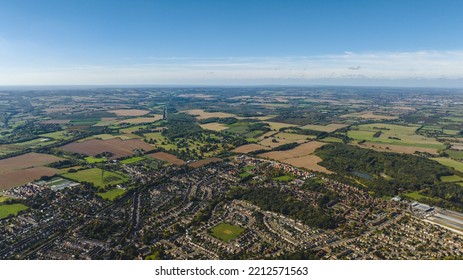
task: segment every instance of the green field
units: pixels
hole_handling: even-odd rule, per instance
[[[11,215],[15,215],[19,213],[18,212],[28,209],[28,207],[22,204],[2,204],[4,205],[0,205],[0,219],[3,219]]]
[[[271,122],[265,121],[263,122],[269,124],[271,130],[278,131],[282,128],[289,127],[295,127],[298,125],[282,123],[278,122]]]
[[[139,162],[145,160],[145,158],[144,157],[136,156],[134,157],[128,158],[120,161],[121,163],[126,164],[130,164]]]
[[[4,202],[12,198],[5,196],[4,196],[0,194],[0,203]]]
[[[299,141],[297,140],[303,141],[305,140],[314,138],[314,136],[299,134],[291,133],[281,132],[275,135],[276,139],[277,138],[287,139],[285,140]]]
[[[43,134],[40,135],[41,137],[50,138],[57,140],[63,140],[72,138],[72,135],[66,131],[58,131],[56,132],[55,132]]]
[[[421,194],[417,191],[404,194],[407,197],[414,200],[419,201],[423,201],[424,199],[429,200],[431,200],[437,202],[440,200],[438,199],[426,196]]]
[[[343,142],[342,139],[333,137],[327,137],[320,140],[320,141],[332,143],[341,143]]]
[[[356,126],[347,132],[347,136],[356,140],[363,140],[375,143],[392,144],[397,145],[419,147],[425,148],[442,149],[446,146],[433,138],[429,138],[421,135],[416,134],[416,130],[420,127],[416,125],[400,125],[377,123],[369,124]],[[381,135],[378,137],[374,137],[375,133],[381,130]]]
[[[244,179],[245,178],[249,177],[250,176],[254,176],[252,174],[246,171],[242,173],[239,175],[239,176]]]
[[[238,226],[230,224],[231,223],[221,223],[216,226],[210,229],[210,234],[215,237],[223,241],[228,242],[229,242],[237,238],[245,229],[242,228]]]
[[[108,200],[113,201],[117,198],[121,196],[128,191],[120,188],[114,188],[116,189],[112,189],[103,193],[97,193],[97,195],[104,199]]]
[[[450,175],[452,176],[444,176],[440,177],[440,180],[443,182],[458,182],[463,181],[463,178],[459,177],[461,176],[454,175]]]
[[[27,148],[42,147],[46,146],[51,145],[57,142],[58,141],[52,140],[49,139],[51,138],[39,138],[28,141],[16,143],[11,145],[23,148]]]
[[[67,173],[62,175],[63,177],[79,182],[87,182],[91,183],[95,186],[101,188],[111,185],[115,185],[123,183],[129,180],[127,177],[113,172],[107,171],[97,168],[90,168],[92,169],[81,170],[74,173]]]
[[[86,162],[91,163],[96,163],[105,162],[108,160],[105,158],[96,158],[92,156],[89,156],[85,158]]]
[[[463,151],[449,150],[445,150],[445,154],[446,152],[449,156],[450,157],[457,160],[463,160]]]
[[[247,133],[249,129],[250,123],[244,122],[239,122],[229,125],[229,129],[228,129],[224,131],[232,133],[237,134],[243,134]]]
[[[286,175],[282,175],[284,176],[274,177],[273,180],[277,181],[288,182],[294,179],[293,177]]]
[[[12,153],[16,151],[16,149],[10,147],[2,146],[0,144],[0,155],[6,155]]]
[[[247,172],[252,170],[256,167],[249,165],[247,166],[246,166],[242,169]]]
[[[448,158],[438,157],[440,158],[430,158],[446,166],[451,167],[460,172],[463,172],[463,163],[458,161],[453,160]]]

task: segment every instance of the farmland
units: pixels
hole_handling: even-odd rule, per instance
[[[325,145],[325,143],[313,141],[306,143],[302,144],[292,149],[284,151],[275,151],[264,153],[259,156],[263,157],[268,158],[276,160],[293,165],[294,166],[304,168],[315,171],[327,173],[333,173],[322,166],[318,165],[322,160],[321,158],[315,155],[311,154],[315,152],[315,150]]]
[[[49,176],[57,174],[59,170],[53,168],[45,167],[45,165],[61,160],[61,158],[45,154],[30,153],[27,154],[11,158],[0,160],[0,189],[5,189],[18,186],[38,179],[44,176]]]
[[[160,115],[155,115],[151,117],[144,117],[134,118],[124,119],[117,122],[117,124],[137,124],[152,123],[162,119],[162,116]]]
[[[236,148],[232,151],[239,153],[248,153],[259,150],[268,150],[271,148],[262,145],[256,144],[246,144],[248,145],[244,145]]]
[[[443,182],[463,182],[463,178],[457,175],[450,175],[448,176],[444,176],[440,177],[440,180]]]
[[[149,157],[163,161],[165,161],[172,164],[179,165],[183,165],[185,162],[177,157],[173,155],[163,152],[158,152],[156,153],[150,154],[148,155]]]
[[[449,150],[445,150],[445,154],[446,153],[448,154],[450,158],[457,160],[463,160],[463,151]]]
[[[304,156],[290,158],[286,159],[283,159],[282,162],[287,163],[294,166],[311,170],[324,173],[331,174],[333,173],[326,168],[318,164],[323,161],[322,160],[321,158],[315,155],[302,155]]]
[[[113,113],[117,116],[129,117],[130,116],[141,116],[146,115],[150,112],[147,110],[128,109],[122,109],[118,110],[112,110],[108,112]]]
[[[137,157],[132,157],[125,159],[121,160],[121,163],[126,164],[131,164],[139,162],[145,160],[145,158],[144,157],[136,156]]]
[[[24,155],[14,157],[6,159],[0,160],[0,175],[10,171],[17,170],[25,169],[33,167],[43,166],[57,161],[61,160],[61,158],[55,156],[44,154],[33,153],[29,153]]]
[[[338,124],[332,123],[334,124],[322,125],[306,125],[301,128],[308,129],[326,132],[332,132],[339,129],[346,127],[348,125],[342,124]]]
[[[201,124],[200,126],[204,129],[216,131],[222,131],[228,129],[228,127],[223,124],[217,123],[209,123],[205,124]]]
[[[107,161],[107,159],[103,157],[102,158],[98,158],[91,156],[87,157],[85,157],[86,162],[91,163],[99,163]]]
[[[298,146],[292,149],[284,151],[276,151],[265,153],[260,156],[270,158],[277,160],[281,160],[312,154],[317,148],[322,147],[325,143],[314,141],[310,141],[312,142],[305,143]]]
[[[236,117],[236,115],[227,113],[219,112],[207,112],[203,110],[197,109],[193,110],[191,110],[183,111],[186,113],[194,116],[199,120],[211,118],[221,118]]]
[[[283,123],[275,122],[264,121],[264,123],[267,123],[270,127],[271,130],[278,131],[282,128],[289,127],[294,127],[297,125]]]
[[[453,168],[458,171],[461,172],[463,172],[463,163],[458,161],[447,158],[439,157],[437,158],[431,158],[434,160],[442,164],[443,165]]]
[[[421,126],[413,125],[401,125],[378,123],[374,123],[372,124],[361,125],[353,127],[348,131],[347,136],[359,141],[366,141],[372,143],[388,144],[402,146],[407,146],[432,149],[435,154],[438,149],[442,149],[446,146],[432,138],[416,134],[417,129]]]
[[[357,113],[345,115],[341,116],[344,118],[358,118],[362,119],[381,120],[391,120],[398,119],[398,116],[383,115],[372,113],[374,112],[360,112],[362,113]]]
[[[223,161],[221,159],[217,158],[207,158],[205,159],[196,161],[188,164],[188,166],[195,168],[197,168],[211,163]]]
[[[110,159],[117,159],[117,158],[130,156],[135,154],[134,150],[141,150],[148,151],[153,149],[154,147],[138,139],[124,140],[116,138],[116,139],[103,140],[95,139],[87,140],[83,142],[76,142],[68,144],[60,148],[64,151],[94,156],[107,152],[111,153]]]
[[[92,168],[90,169],[80,170],[76,172],[63,174],[62,177],[75,181],[80,182],[88,182],[99,188],[103,188],[107,186],[121,184],[129,180],[127,177],[113,172],[107,171],[97,168]]]

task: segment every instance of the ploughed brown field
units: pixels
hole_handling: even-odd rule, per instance
[[[242,146],[241,146],[234,149],[233,152],[242,153],[248,153],[259,150],[270,150],[270,148],[268,147],[257,144],[247,144]]]
[[[28,154],[6,159],[0,160],[0,189],[6,189],[22,185],[29,182],[39,179],[43,176],[51,176],[56,174],[60,171],[53,168],[45,167],[45,165],[62,160],[61,158],[52,155],[33,153],[28,153]]]
[[[156,152],[158,153],[149,154],[148,156],[152,157],[152,158],[168,162],[169,163],[177,165],[183,165],[185,162],[174,155],[168,154],[170,153],[160,152]]]
[[[193,162],[188,164],[188,166],[196,168],[199,167],[209,164],[209,163],[218,162],[222,161],[222,159],[218,158],[206,158],[208,159],[204,159]]]
[[[142,149],[146,151],[152,150],[154,147],[146,143],[139,139],[122,140],[117,138],[106,140],[92,139],[82,142],[76,142],[65,145],[60,148],[65,151],[70,152],[93,156],[100,154],[104,152],[109,152],[114,155],[109,159],[115,159],[130,156],[135,154],[134,150],[138,149]]]
[[[317,156],[311,154],[317,149],[326,144],[321,142],[313,141],[307,143],[302,144],[290,150],[284,151],[275,151],[261,154],[260,156],[262,157],[280,161],[297,167],[305,168],[310,170],[328,173],[333,173],[322,166],[317,164],[323,160]]]

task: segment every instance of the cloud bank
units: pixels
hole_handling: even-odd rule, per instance
[[[421,86],[436,86],[463,87],[463,51],[417,51],[415,52],[390,52],[360,53],[346,52],[341,54],[310,56],[265,57],[227,57],[205,58],[169,57],[123,58],[120,65],[75,65],[64,67],[5,68],[0,66],[0,85],[102,85],[106,84],[115,85],[119,84],[204,85],[304,85],[316,84],[337,85]]]

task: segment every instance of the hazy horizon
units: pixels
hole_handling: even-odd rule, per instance
[[[288,4],[280,1],[172,1],[38,1],[23,0],[0,4],[0,85],[140,85],[205,85],[209,86],[294,85],[425,87],[463,87],[463,37],[459,34],[463,27],[463,20],[459,13],[463,8],[463,3],[458,1],[317,1],[292,1]]]

